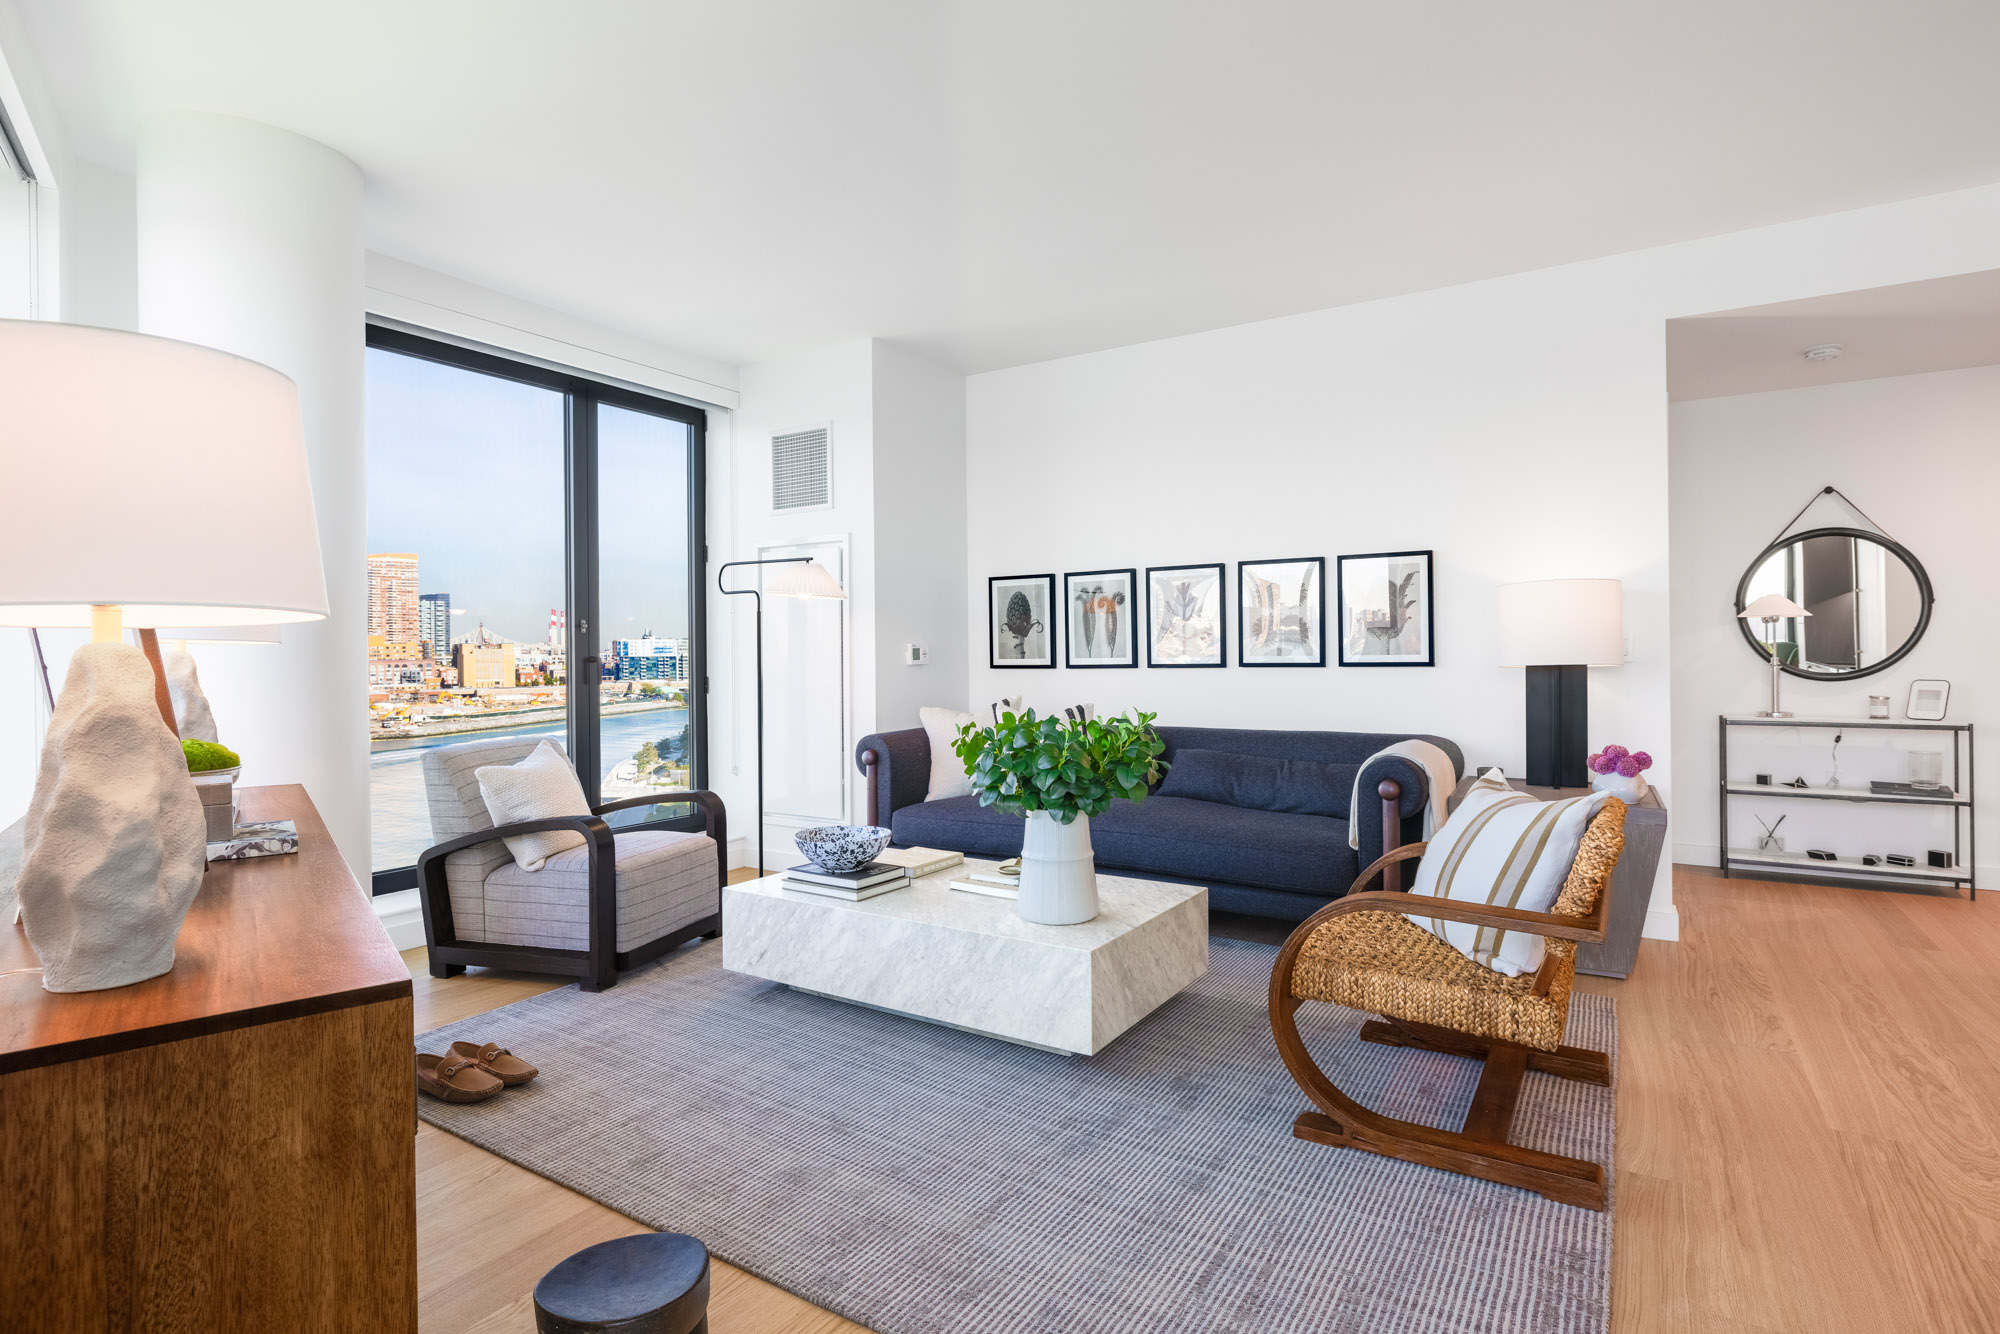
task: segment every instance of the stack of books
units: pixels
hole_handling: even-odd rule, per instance
[[[964,863],[963,853],[919,847],[886,849],[877,856],[875,864],[900,866],[907,869],[912,879],[922,878]]]
[[[906,868],[877,861],[850,872],[829,872],[809,864],[792,867],[784,873],[783,883],[786,888],[831,898],[858,902],[900,888],[909,883],[910,874]]]
[[[976,871],[961,879],[955,879],[949,882],[949,889],[1007,899],[1019,899],[1019,876],[1006,876],[996,872]]]

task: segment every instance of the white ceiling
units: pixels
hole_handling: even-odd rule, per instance
[[[150,109],[191,108],[245,115],[321,139],[364,168],[372,249],[683,350],[741,364],[872,334],[973,371],[1287,314],[2000,180],[2000,5],[1959,0],[1402,0],[714,0],[15,0],[76,152],[129,170],[136,121]]]
[[[1667,322],[1669,398],[1699,399],[1996,364],[2000,364],[2000,270],[1742,309]],[[1843,348],[1838,359],[1815,362],[1804,359],[1806,349],[1829,344]]]

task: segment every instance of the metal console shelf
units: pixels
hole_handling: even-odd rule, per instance
[[[1829,883],[1905,887],[1965,885],[1969,898],[1976,898],[1976,832],[1974,816],[1973,724],[1965,723],[1723,715],[1719,716],[1720,866],[1726,876],[1732,867],[1769,874],[1782,873],[1790,878],[1821,877]],[[1879,794],[1860,789],[1766,785],[1730,780],[1729,733],[1735,727],[1803,728],[1951,733],[1952,739],[1951,785],[1934,795]],[[1832,861],[1812,859],[1803,853],[1732,850],[1728,831],[1732,796],[1949,808],[1953,817],[1952,868],[1868,866],[1846,856]]]

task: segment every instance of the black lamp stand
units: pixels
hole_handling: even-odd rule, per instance
[[[1550,665],[1526,667],[1526,781],[1529,786],[1567,788],[1590,786],[1590,776],[1587,767],[1587,695],[1588,667],[1581,665]]]
[[[727,562],[718,569],[718,590],[727,595],[751,595],[755,600],[756,647],[757,819],[757,866],[760,879],[765,873],[764,850],[764,692],[761,591],[756,588],[730,589],[722,585],[723,576],[730,567],[787,563],[810,563],[811,557],[797,556]]]

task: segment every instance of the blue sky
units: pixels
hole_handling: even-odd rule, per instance
[[[368,550],[417,552],[420,591],[452,594],[454,636],[467,634],[482,621],[494,632],[519,641],[545,638],[549,609],[564,607],[563,397],[556,392],[373,348],[367,351]],[[606,407],[599,419],[601,624],[597,640],[636,635],[649,628],[661,635],[686,635],[686,428],[678,422]]]

